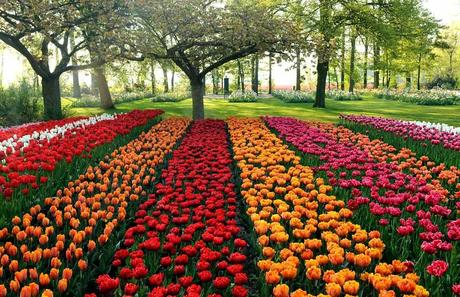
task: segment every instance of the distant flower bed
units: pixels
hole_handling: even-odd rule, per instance
[[[250,90],[245,90],[243,93],[241,90],[237,90],[230,95],[228,99],[229,102],[257,102],[258,97],[256,93],[254,91]]]
[[[278,90],[271,93],[274,97],[279,99],[286,103],[313,103],[315,100],[315,93],[313,92],[301,91],[292,91]]]
[[[334,100],[339,101],[357,101],[362,100],[362,96],[359,93],[355,92],[354,93],[350,92],[343,91],[339,90],[332,90],[327,92],[327,96]]]
[[[172,93],[166,93],[160,94],[153,96],[152,101],[155,102],[179,102],[191,97],[191,95],[189,93],[185,92],[174,92]]]
[[[415,92],[408,92],[407,90],[401,91],[386,89],[384,90],[372,91],[373,94],[378,98],[389,100],[406,102],[409,103],[413,103],[419,105],[452,105],[460,103],[460,94],[457,92],[439,89],[427,90],[423,90]]]
[[[113,94],[112,98],[114,104],[118,104],[130,102],[147,98],[152,97],[152,94],[148,92],[132,92],[128,93]],[[101,102],[99,97],[93,96],[85,96],[78,99],[71,104],[71,107],[97,107],[101,106]]]

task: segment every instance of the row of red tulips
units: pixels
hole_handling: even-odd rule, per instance
[[[157,183],[155,194],[150,195],[148,200],[141,205],[136,213],[134,225],[127,229],[120,249],[116,251],[112,264],[112,276],[104,274],[97,278],[98,291],[85,296],[107,295],[114,296],[147,296],[151,297],[184,296],[192,297],[205,296],[226,296],[247,297],[248,276],[245,272],[244,265],[247,259],[244,253],[246,242],[238,236],[240,229],[237,224],[237,200],[230,167],[231,161],[224,122],[215,120],[196,121],[161,174],[161,183]]]
[[[348,201],[348,206],[356,212],[353,221],[367,227],[380,229],[391,256],[404,260],[413,260],[416,271],[422,276],[422,282],[429,288],[434,296],[445,296],[452,293],[449,289],[458,290],[458,280],[460,256],[456,252],[459,247],[460,233],[458,215],[460,204],[454,200],[458,194],[452,193],[440,184],[439,180],[423,174],[426,168],[415,168],[423,163],[410,159],[411,153],[406,151],[404,161],[398,152],[388,153],[394,149],[381,142],[369,143],[369,140],[342,129],[329,126],[328,133],[322,124],[311,124],[288,118],[265,118],[268,125],[276,130],[289,142],[305,155],[305,162],[314,163],[316,172],[327,178],[336,189],[336,194]],[[450,182],[458,181],[457,177]],[[452,168],[453,173],[457,168]]]
[[[76,156],[91,158],[91,150],[98,146],[112,141],[116,136],[129,133],[135,127],[143,125],[163,112],[159,110],[154,110],[138,111],[136,110],[129,113],[120,115],[115,119],[101,121],[87,127],[78,127],[74,129],[69,129],[61,136],[50,139],[36,140],[31,140],[26,148],[12,152],[4,157],[4,164],[0,166],[0,170],[3,174],[0,177],[0,194],[7,199],[12,197],[14,191],[20,190],[23,194],[27,194],[31,188],[35,188],[39,187],[40,183],[44,183],[48,180],[45,176],[41,176],[42,171],[48,172],[52,172],[59,161],[64,160],[69,163]]]

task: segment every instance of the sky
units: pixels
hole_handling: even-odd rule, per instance
[[[424,6],[438,19],[445,25],[449,25],[453,22],[460,22],[460,0],[424,0]],[[24,69],[23,63],[23,58],[15,54],[14,50],[7,50],[0,59],[0,67],[4,68],[3,75],[3,83],[7,85],[13,82],[17,81],[18,77],[22,77]],[[279,65],[274,65],[273,72],[273,78],[275,82],[275,85],[280,86],[288,87],[295,84],[295,70],[287,70],[292,64],[286,63],[282,63]],[[268,71],[262,66],[262,70],[260,74],[260,80],[264,82],[263,85],[268,79]],[[90,77],[82,74],[81,81],[87,81]]]
[[[441,20],[444,25],[447,25],[455,21],[460,21],[460,0],[425,0],[424,5],[437,19]]]

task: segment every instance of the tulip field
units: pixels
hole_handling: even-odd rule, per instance
[[[135,110],[129,112],[34,123],[0,130],[0,296],[165,297],[242,297],[271,296],[280,297],[325,296],[393,297],[460,296],[460,128],[446,125],[355,115],[342,115],[338,124],[307,121],[285,117],[210,119],[193,121],[183,117],[164,117],[161,110]]]

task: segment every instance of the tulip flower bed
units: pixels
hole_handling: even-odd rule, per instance
[[[98,293],[102,296],[147,296],[151,297],[184,296],[192,297],[205,296],[228,296],[243,297],[247,296],[246,284],[248,280],[244,265],[246,258],[244,253],[246,242],[238,237],[239,229],[236,219],[237,213],[235,186],[232,182],[231,159],[225,126],[225,122],[214,120],[196,121],[161,174],[162,183],[157,183],[155,194],[151,194],[148,200],[141,205],[135,216],[134,225],[127,229],[122,246],[115,254],[112,265],[113,275],[103,274],[97,278]],[[94,292],[85,296],[97,296]]]
[[[158,121],[158,116],[163,112],[159,110],[146,110],[144,111],[133,111],[125,114],[96,116],[89,118],[79,118],[72,121],[67,120],[47,122],[28,126],[16,131],[18,137],[11,137],[0,145],[0,159],[2,163],[0,167],[0,222],[2,226],[14,215],[23,212],[33,205],[41,202],[41,198],[51,195],[68,180],[78,177],[89,165],[97,163],[107,152],[127,143]],[[30,127],[38,129],[31,133]]]
[[[300,159],[258,119],[230,119],[228,125],[236,161],[241,173],[241,193],[246,203],[247,213],[253,222],[260,250],[256,265],[263,271],[259,280],[260,296],[286,297],[291,296],[313,296],[308,294],[328,294],[323,296],[378,296],[396,296],[396,294],[412,294],[416,296],[428,296],[428,292],[422,286],[417,284],[418,276],[411,272],[411,263],[395,260],[388,264],[381,262],[385,246],[378,231],[368,232],[350,221],[353,214],[350,209],[345,208],[345,203],[330,194],[332,187],[325,184],[323,178],[315,178],[311,168],[300,165]]]
[[[100,161],[96,167],[89,167],[86,172],[57,192],[56,196],[44,199],[43,203],[31,207],[30,211],[12,219],[13,226],[0,230],[0,296],[82,296],[86,285],[102,271],[107,270],[111,262],[111,256],[126,224],[126,220],[132,216],[140,203],[146,200],[148,190],[154,181],[158,168],[162,166],[165,156],[172,151],[177,141],[185,132],[190,121],[185,119],[168,119],[153,127],[149,132],[141,134],[138,138],[115,150]],[[139,122],[143,118],[142,113],[134,113],[140,119],[130,118],[135,122],[117,127],[127,132],[128,126]]]
[[[390,119],[366,116],[342,115],[342,124],[353,131],[363,133],[374,139],[381,139],[399,148],[407,147],[421,155],[427,155],[432,159],[439,163],[443,162],[450,165],[460,166],[460,137],[459,128],[431,123],[402,121]]]
[[[316,165],[315,172],[328,179],[335,188],[335,193],[347,202],[350,209],[354,210],[353,222],[361,224],[366,227],[379,230],[387,247],[387,256],[413,261],[415,270],[421,277],[421,282],[429,289],[433,296],[449,296],[454,292],[459,293],[460,256],[457,252],[459,248],[460,232],[458,215],[460,207],[459,199],[459,170],[453,166],[450,170],[443,170],[443,166],[429,161],[427,157],[416,158],[410,150],[403,150],[399,152],[394,148],[381,141],[372,141],[364,136],[343,128],[336,128],[326,124],[311,124],[288,118],[266,118],[267,125],[279,131],[280,135],[304,154],[304,162]],[[443,178],[448,180],[442,185]]]

